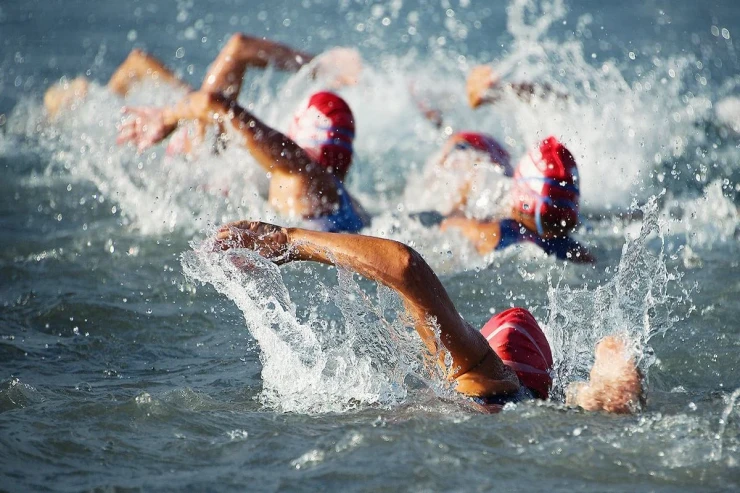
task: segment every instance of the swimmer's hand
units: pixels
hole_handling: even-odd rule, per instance
[[[566,391],[566,404],[575,405],[590,411],[601,410],[612,413],[631,413],[639,410],[643,400],[642,391],[642,379],[633,357],[624,340],[614,336],[607,336],[596,345],[594,362],[588,383],[582,382],[571,384]]]
[[[329,50],[315,57],[312,62],[313,67],[312,74],[315,77],[325,79],[327,83],[332,89],[336,89],[346,86],[357,84],[361,72],[363,67],[361,57],[357,49],[351,48],[338,47]]]
[[[491,67],[486,65],[481,65],[473,68],[467,80],[466,88],[469,104],[472,108],[476,108],[485,103],[493,102],[500,98],[495,89],[499,89],[500,78],[495,73]]]
[[[138,151],[141,152],[167,138],[177,127],[178,123],[169,119],[165,108],[151,107],[125,107],[121,110],[128,118],[119,126],[119,132],[116,142],[120,145],[131,143],[136,145]]]
[[[222,226],[217,234],[214,246],[216,250],[225,251],[234,248],[246,248],[254,251],[278,265],[292,261],[288,229],[267,223],[247,221],[238,221]]]

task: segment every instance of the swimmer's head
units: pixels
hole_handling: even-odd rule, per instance
[[[488,164],[498,169],[506,176],[513,176],[513,170],[511,166],[509,153],[492,137],[486,134],[466,131],[453,134],[448,140],[442,155],[441,162],[442,166],[449,166],[456,162],[467,165]]]
[[[531,390],[537,398],[547,399],[553,382],[550,373],[553,367],[553,361],[549,342],[531,313],[523,308],[511,308],[492,317],[483,327],[480,331],[499,358],[516,373],[521,384]]]
[[[579,205],[579,177],[576,163],[571,153],[553,136],[544,139],[538,148],[526,154],[519,163],[514,172],[514,185],[512,189],[512,213],[513,217],[545,237],[553,237],[567,235],[575,229],[578,223]]]
[[[302,103],[296,112],[289,128],[288,135],[294,141],[313,159],[342,180],[346,174],[352,161],[355,127],[353,114],[347,103],[339,96],[331,92],[324,91],[313,94],[306,102]]]

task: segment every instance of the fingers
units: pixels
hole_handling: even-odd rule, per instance
[[[267,223],[252,221],[239,221],[222,226],[216,234],[213,247],[213,251],[224,251],[235,248],[248,248],[258,253],[262,256],[279,264],[288,262],[289,241],[287,232],[283,228]]]

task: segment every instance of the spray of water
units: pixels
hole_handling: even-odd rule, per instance
[[[357,284],[350,272],[338,268],[338,286],[327,286],[313,278],[310,282],[314,303],[336,307],[336,317],[319,316],[313,309],[305,321],[299,320],[280,271],[276,266],[252,252],[237,250],[226,253],[213,253],[206,247],[198,247],[182,256],[183,271],[191,279],[212,285],[219,292],[235,302],[244,315],[247,328],[259,345],[263,386],[260,398],[264,405],[286,412],[325,412],[348,410],[361,404],[388,406],[404,401],[408,391],[405,382],[409,376],[433,386],[440,379],[423,355],[427,352],[405,318],[397,296],[389,289],[380,287],[375,295],[370,295]]]
[[[623,248],[621,260],[612,279],[593,290],[551,285],[548,291],[550,313],[545,332],[552,345],[555,371],[553,396],[561,396],[567,384],[575,380],[586,379],[593,360],[593,351],[596,343],[606,335],[617,334],[631,342],[644,375],[655,360],[649,344],[650,339],[669,330],[676,321],[682,305],[689,299],[689,293],[681,284],[682,274],[668,269],[664,253],[663,230],[664,224],[658,213],[657,200],[652,198],[644,208],[644,220],[636,238],[628,239]]]

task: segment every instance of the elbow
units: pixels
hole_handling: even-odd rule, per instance
[[[238,48],[250,43],[254,38],[251,37],[243,33],[233,33],[227,43],[227,47],[234,48]]]
[[[408,290],[413,290],[421,284],[427,272],[431,270],[427,263],[419,253],[410,246],[400,243],[396,243],[396,251],[394,255],[396,259],[396,271],[400,286]]]

